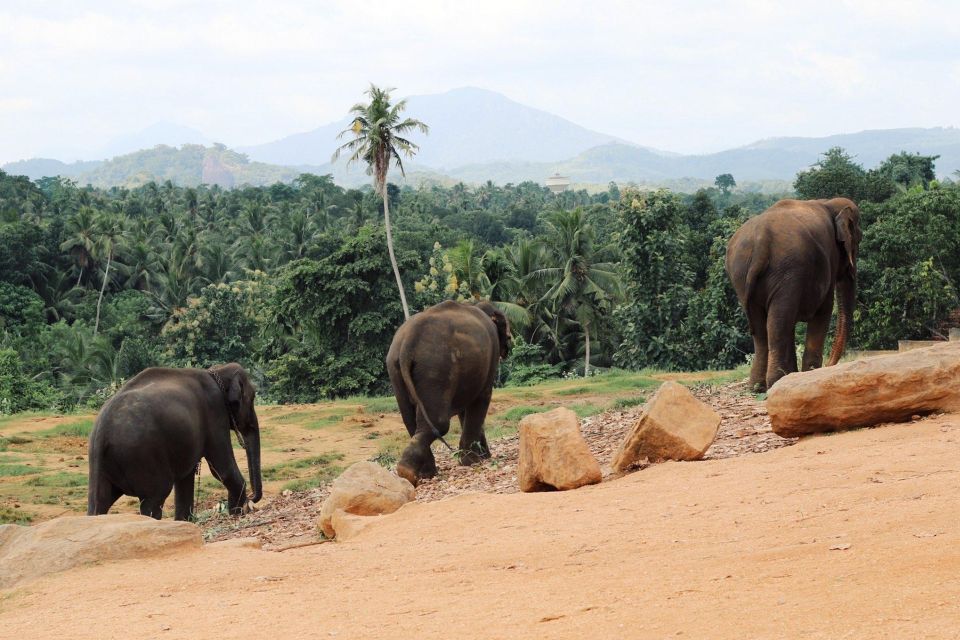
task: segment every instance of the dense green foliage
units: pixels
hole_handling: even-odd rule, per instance
[[[302,175],[292,183],[230,189],[149,183],[134,189],[81,187],[65,179],[28,180],[0,173],[0,412],[98,405],[123,382],[150,365],[205,367],[234,359],[251,369],[264,399],[305,402],[328,397],[389,392],[382,359],[403,315],[387,249],[381,197],[371,188],[343,190],[327,176]],[[722,266],[726,241],[743,221],[778,198],[736,190],[732,175],[713,188],[686,195],[612,185],[596,194],[581,190],[554,194],[534,183],[387,188],[398,266],[414,312],[445,299],[492,299],[509,315],[517,345],[500,370],[501,384],[519,384],[559,375],[583,375],[589,367],[727,368],[742,363],[752,348],[746,325]],[[942,335],[960,302],[960,187],[932,180],[934,158],[897,154],[868,172],[837,148],[797,178],[797,194],[818,198],[844,194],[860,198],[864,236],[860,252],[860,291],[851,348],[883,348],[899,339]]]

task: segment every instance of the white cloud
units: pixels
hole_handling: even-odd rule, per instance
[[[956,81],[960,47],[960,7],[948,2],[818,1],[793,4],[755,0],[722,3],[597,1],[588,2],[502,0],[468,3],[433,0],[296,2],[154,0],[40,3],[14,0],[0,6],[0,162],[38,154],[97,148],[106,138],[163,120],[179,122],[232,145],[262,142],[341,118],[371,81],[397,87],[400,95],[435,92],[466,85],[486,87],[588,126],[645,144],[686,152],[714,150],[774,135],[817,135],[875,127],[955,125],[960,86]]]

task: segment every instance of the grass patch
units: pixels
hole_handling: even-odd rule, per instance
[[[503,414],[500,418],[501,421],[510,422],[517,422],[524,417],[531,414],[548,411],[550,407],[517,406],[510,409]]]
[[[341,460],[345,457],[341,452],[309,457],[278,464],[263,469],[261,473],[263,481],[285,480],[299,478],[303,469],[323,475],[333,474],[331,478],[339,473],[340,467],[331,463]]]
[[[573,387],[564,389],[560,389],[554,392],[556,395],[563,396],[580,395],[587,394],[594,390],[594,388],[587,386],[577,386]]]
[[[7,415],[0,415],[0,428],[1,428],[12,422],[17,422],[33,418],[48,417],[54,417],[62,414],[57,414],[52,412],[42,411],[32,411],[30,412],[26,412]]]
[[[293,412],[279,416],[275,418],[270,418],[271,422],[280,424],[295,423],[301,422],[317,414],[314,412],[310,412],[304,411],[302,412]]]
[[[619,398],[613,402],[612,408],[620,410],[626,409],[644,404],[647,399],[643,396],[637,396],[635,397]]]
[[[39,432],[38,435],[45,437],[65,436],[70,437],[89,438],[94,422],[91,418],[59,425],[50,429]]]
[[[25,481],[24,484],[28,486],[45,487],[77,487],[86,486],[88,479],[86,475],[80,473],[64,472],[57,472],[52,474],[36,476]]]
[[[584,403],[582,404],[575,404],[570,406],[569,408],[574,411],[578,418],[582,419],[588,417],[599,414],[606,410],[606,405],[602,405],[590,403]]]
[[[36,474],[41,472],[42,468],[19,464],[0,464],[0,477],[12,477]]]
[[[359,402],[363,405],[365,412],[376,414],[383,413],[391,413],[399,411],[396,398],[392,396],[380,397],[363,399]]]
[[[339,410],[306,423],[303,426],[307,429],[315,430],[324,428],[341,422],[345,416],[346,416],[353,412],[347,410]]]
[[[16,446],[26,444],[33,442],[32,438],[26,436],[10,435],[0,438],[0,451],[6,451],[11,446]]]
[[[16,509],[4,506],[0,506],[0,525],[7,524],[28,525],[33,519],[33,515],[20,509]]]

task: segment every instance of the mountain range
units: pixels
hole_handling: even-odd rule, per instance
[[[935,166],[942,177],[960,169],[960,129],[950,127],[873,130],[822,137],[773,137],[744,146],[711,154],[683,155],[643,146],[583,127],[543,110],[525,106],[493,91],[462,87],[440,94],[409,97],[406,113],[429,124],[429,135],[415,133],[411,137],[421,148],[415,159],[405,163],[409,182],[423,181],[480,183],[490,180],[500,184],[530,180],[540,182],[557,171],[576,184],[605,184],[612,181],[654,185],[710,183],[721,173],[732,173],[738,182],[792,181],[797,172],[813,164],[822,153],[834,146],[842,147],[868,169],[898,151],[940,156]],[[348,128],[350,117],[268,143],[231,149],[211,142],[201,132],[171,123],[159,123],[137,133],[112,139],[97,154],[104,159],[69,163],[40,158],[5,164],[2,170],[35,178],[58,174],[94,186],[136,185],[151,180],[171,180],[183,184],[259,185],[291,180],[301,172],[332,174],[337,182],[350,187],[370,181],[361,167],[347,167],[344,158],[332,165],[329,160],[340,141],[336,135]],[[398,172],[391,173],[391,180],[400,182]]]

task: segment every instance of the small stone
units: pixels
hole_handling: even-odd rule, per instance
[[[601,482],[602,476],[600,466],[582,437],[578,420],[574,412],[565,408],[558,408],[548,412],[531,414],[521,420],[519,426],[519,461],[517,473],[521,491],[530,492],[550,489],[567,490]]]
[[[617,471],[624,471],[645,457],[651,460],[700,460],[716,438],[721,418],[713,409],[696,398],[686,387],[674,382],[665,382],[650,399],[635,424],[621,444],[614,457],[612,468]]]
[[[333,516],[338,509],[350,514],[365,516],[387,514],[392,513],[415,498],[416,493],[412,484],[373,462],[356,462],[332,483],[329,497],[323,503],[318,524],[324,534],[329,538],[336,537],[336,530],[332,523]]]

